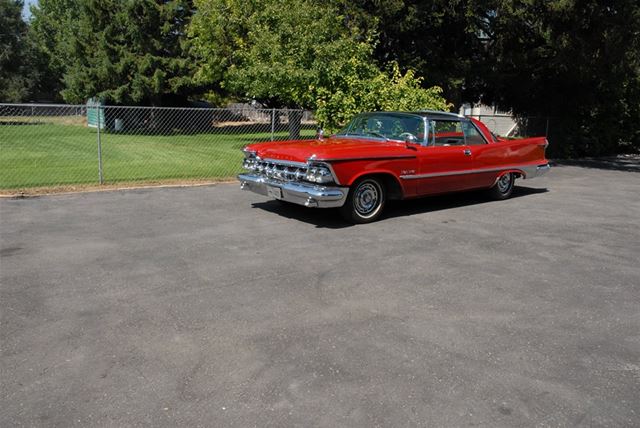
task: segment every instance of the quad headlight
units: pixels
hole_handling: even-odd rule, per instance
[[[243,164],[243,168],[244,168],[251,171],[255,171],[259,167],[258,164],[255,159],[244,159]]]
[[[252,171],[258,170],[259,166],[259,163],[256,156],[255,152],[244,149],[243,151],[244,153],[245,158],[243,161],[243,168]]]
[[[305,181],[313,183],[322,184],[331,183],[335,181],[331,167],[326,163],[314,161],[310,158],[305,165],[293,165],[273,160],[262,160],[255,152],[244,149],[244,153],[245,157],[242,164],[243,168],[255,173],[273,179],[289,181]]]
[[[318,164],[312,164],[308,167],[306,175],[305,180],[315,183],[320,183],[320,184],[333,182],[334,181],[332,173],[330,169],[326,165]]]

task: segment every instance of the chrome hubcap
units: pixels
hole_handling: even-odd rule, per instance
[[[356,190],[354,197],[355,208],[358,213],[364,216],[372,213],[378,206],[380,198],[379,190],[375,185],[369,182],[363,182]]]
[[[510,187],[511,183],[511,174],[509,173],[500,177],[497,183],[498,189],[501,193],[504,193],[508,191]]]

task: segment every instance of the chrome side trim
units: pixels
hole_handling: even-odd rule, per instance
[[[352,161],[357,160],[355,161],[366,160],[375,160],[398,159],[405,159],[416,158],[416,155],[396,155],[392,156],[386,156],[374,157],[368,156],[364,157],[334,158],[327,158],[317,159],[318,162],[328,162],[332,161],[336,162],[345,161]]]
[[[457,175],[463,175],[472,174],[478,172],[489,172],[494,170],[487,171],[471,170],[465,170],[463,171],[455,171],[436,173],[415,174],[407,175],[400,175],[401,179],[409,180],[418,179],[430,178],[450,176]]]
[[[441,177],[460,175],[464,175],[493,172],[498,172],[515,169],[523,172],[525,178],[534,178],[544,174],[550,170],[550,166],[548,163],[543,165],[522,165],[508,166],[497,168],[486,168],[467,170],[436,173],[417,174],[407,175],[401,175],[400,178],[407,180]]]
[[[464,116],[456,113],[451,112],[437,111],[439,110],[422,109],[424,110],[420,110],[416,111],[419,113],[432,114],[439,114],[449,116],[453,118],[464,118]]]
[[[277,188],[281,190],[281,195],[278,199],[309,207],[329,208],[340,207],[344,205],[349,189],[345,187],[330,187],[308,183],[294,182],[289,182],[272,179],[260,175],[248,174],[241,174],[237,176],[241,184],[241,189],[251,191],[265,196],[269,196],[269,188]]]

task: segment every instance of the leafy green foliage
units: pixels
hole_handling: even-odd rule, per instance
[[[19,102],[27,99],[34,86],[34,75],[30,66],[30,60],[34,59],[28,37],[28,27],[22,19],[23,2],[19,0],[0,0],[0,102]]]
[[[69,54],[72,50],[72,44],[75,39],[79,15],[79,9],[77,0],[38,0],[38,6],[31,6],[32,18],[29,24],[30,28],[29,36],[38,53],[39,69],[44,70],[41,76],[40,84],[45,88],[44,92],[51,98],[58,100],[62,97],[61,93],[64,88],[63,77],[65,70],[70,64],[70,58]]]
[[[411,68],[425,78],[423,86],[437,85],[443,87],[445,97],[456,104],[481,101],[524,116],[550,117],[551,152],[557,156],[597,155],[628,150],[640,150],[640,9],[638,0],[605,1],[589,0],[424,0],[329,0],[344,14],[363,28],[378,32],[379,40],[374,53],[379,61],[396,60],[403,69]]]
[[[448,109],[445,98],[457,105],[463,102],[484,102],[523,116],[549,117],[550,151],[557,156],[596,155],[640,149],[640,3],[636,0],[603,1],[597,0],[393,0],[143,0],[40,0],[29,29],[20,18],[21,1],[0,0],[2,37],[0,59],[0,96],[4,101],[34,98],[34,94],[61,91],[66,101],[79,103],[96,94],[112,102],[126,104],[179,104],[196,93],[221,104],[231,99],[255,99],[269,106],[314,109],[322,124],[333,129],[354,113],[365,110],[410,110],[422,108]]]
[[[551,116],[550,135],[556,155],[567,156],[599,155],[640,148],[640,105],[638,101],[640,93],[640,3],[632,0],[605,2],[595,0],[553,1],[528,0],[517,3],[503,0],[496,2],[491,35],[490,49],[493,66],[485,76],[483,92],[485,98],[522,115],[540,115]]]
[[[109,102],[125,104],[149,104],[156,105],[181,103],[195,90],[192,77],[194,64],[187,52],[185,32],[193,11],[190,0],[141,1],[97,0],[41,0],[38,8],[33,10],[33,27],[43,51],[48,53],[51,69],[61,74],[64,81],[63,98],[68,102],[82,102],[96,95]]]
[[[341,74],[340,84],[332,88],[319,88],[317,92],[316,118],[331,131],[335,130],[350,119],[356,114],[363,111],[412,111],[424,109],[447,110],[451,107],[441,95],[442,90],[438,86],[425,89],[420,86],[421,79],[415,77],[413,71],[407,71],[403,76],[396,63],[392,63],[389,71],[371,70],[371,74],[364,79],[349,66],[336,71]]]
[[[445,98],[457,105],[477,96],[473,83],[479,75],[477,65],[486,55],[483,46],[483,38],[491,11],[490,0],[389,0],[385,1],[373,0],[328,0],[333,4],[350,20],[366,30],[378,34],[374,52],[375,59],[383,63],[393,61],[397,62],[402,70],[415,70],[418,76],[424,77],[423,86],[428,87],[433,85],[442,87]]]
[[[392,109],[447,108],[447,104],[441,96],[439,88],[422,89],[413,72],[401,74],[397,65],[392,65],[388,71],[381,71],[372,57],[375,35],[349,23],[336,7],[309,0],[258,0],[251,2],[231,0],[196,0],[198,14],[194,16],[191,28],[194,49],[203,64],[196,76],[204,81],[221,81],[222,88],[229,92],[260,100],[268,105],[314,109],[319,122],[330,128],[335,128],[356,113],[365,110]]]

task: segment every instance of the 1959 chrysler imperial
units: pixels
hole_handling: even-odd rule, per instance
[[[373,222],[379,218],[387,200],[411,198],[474,189],[489,189],[488,193],[495,199],[506,199],[511,195],[516,177],[530,179],[545,173],[551,168],[544,154],[549,142],[543,137],[510,140],[494,136],[482,122],[455,114],[435,111],[414,112],[374,112],[357,115],[342,131],[324,139],[320,134],[317,139],[258,143],[245,146],[243,167],[249,172],[238,176],[242,188],[263,195],[309,207],[331,208],[337,206],[348,221],[359,223]]]

